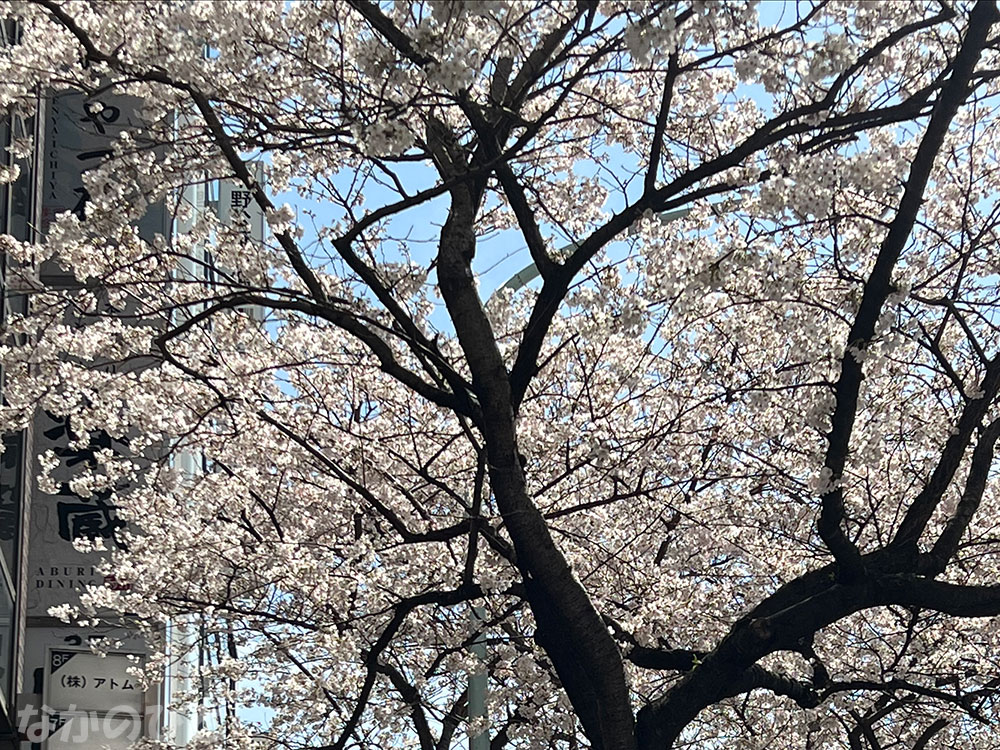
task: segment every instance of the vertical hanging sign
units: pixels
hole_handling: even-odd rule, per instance
[[[233,179],[224,179],[219,181],[219,194],[218,215],[221,223],[230,228],[243,230],[246,240],[257,246],[265,241],[266,218],[262,209],[253,198],[251,191],[243,183]],[[256,183],[263,186],[265,177],[263,162],[256,161],[247,163],[248,168]],[[243,308],[250,317],[258,321],[265,319],[264,309],[255,305]]]
[[[74,602],[85,587],[105,584],[104,577],[97,572],[98,555],[78,551],[73,545],[77,539],[102,540],[106,548],[121,547],[123,543],[119,532],[125,528],[125,522],[118,518],[109,491],[102,491],[85,498],[73,492],[69,484],[75,473],[92,465],[97,450],[108,449],[120,454],[128,452],[128,446],[100,431],[91,433],[89,446],[79,448],[71,447],[70,421],[42,411],[36,419],[35,432],[36,453],[52,451],[59,462],[51,475],[55,484],[56,494],[43,493],[35,486],[31,508],[31,543],[29,547],[29,579],[27,595],[28,616],[45,617],[50,607]]]
[[[256,243],[263,242],[265,234],[265,217],[263,211],[253,198],[251,192],[243,183],[233,179],[222,179],[219,185],[219,202],[218,213],[220,221],[228,227],[243,227],[249,239]],[[258,185],[264,185],[264,165],[260,162],[250,162],[247,166]]]
[[[113,156],[114,145],[123,132],[136,133],[143,126],[138,114],[142,101],[137,97],[108,95],[95,99],[76,92],[59,92],[50,96],[46,122],[44,167],[42,197],[42,218],[43,232],[61,213],[72,212],[83,220],[86,214],[86,206],[91,197],[85,184],[84,175]],[[150,207],[138,225],[140,236],[150,241],[156,233],[165,234],[168,230],[166,209],[162,203]]]

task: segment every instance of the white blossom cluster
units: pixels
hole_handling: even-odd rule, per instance
[[[67,419],[81,447],[99,429],[130,449],[100,452],[69,481],[74,494],[107,496],[129,526],[126,549],[92,549],[115,582],[53,611],[65,620],[96,621],[112,610],[146,622],[157,665],[168,657],[156,635],[163,622],[199,627],[214,653],[198,674],[209,695],[176,695],[178,708],[204,701],[226,719],[188,748],[455,748],[484,728],[512,748],[594,747],[571,671],[544,632],[545,602],[532,592],[550,572],[577,587],[617,658],[624,698],[635,713],[681,694],[763,601],[815,580],[835,558],[817,524],[834,497],[843,505],[838,530],[865,555],[887,547],[979,401],[983,408],[914,549],[925,557],[967,503],[978,451],[1000,413],[997,400],[1000,145],[996,51],[984,49],[928,164],[921,150],[955,81],[973,2],[786,3],[702,2],[116,2],[0,2],[4,16],[20,20],[22,42],[0,51],[0,106],[29,111],[36,91],[70,88],[99,97],[141,97],[143,127],[116,138],[110,157],[86,174],[87,208],[53,218],[41,246],[0,238],[13,277],[32,294],[30,315],[7,320],[1,422],[7,430],[29,424],[38,408]],[[998,622],[915,605],[864,605],[822,626],[795,647],[765,648],[752,664],[811,693],[814,703],[765,683],[711,700],[680,727],[672,748],[854,748],[863,728],[887,747],[914,747],[940,718],[927,747],[997,748]],[[923,582],[990,588],[998,579],[1000,499],[991,452],[977,506],[945,567]],[[201,179],[242,179],[269,227],[263,242],[186,203],[183,191]],[[528,247],[542,280],[490,296],[506,255]],[[849,374],[860,368],[842,466],[829,457]],[[489,716],[468,716],[468,677],[487,672]],[[647,648],[690,656],[686,667],[652,669],[629,657]],[[183,231],[142,237],[140,217],[163,209]],[[35,487],[57,491],[59,458],[43,452]],[[887,253],[912,202],[914,215],[883,279]],[[48,288],[35,272],[43,263],[74,281]],[[264,162],[269,189],[246,179],[248,162]],[[522,506],[508,506],[510,475],[524,478]],[[480,634],[488,644],[485,662],[468,649]],[[552,548],[560,565],[530,567]],[[266,721],[245,719],[244,707],[263,707]],[[524,540],[538,526],[547,542],[535,548]],[[908,198],[923,168],[927,189]]]

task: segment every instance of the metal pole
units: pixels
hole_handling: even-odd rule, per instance
[[[533,261],[508,279],[500,288],[516,291],[525,286],[540,275],[537,267]],[[658,214],[661,221],[667,223],[684,217],[691,213],[691,208],[684,208]],[[578,243],[571,243],[556,251],[556,257],[564,257],[578,248]],[[496,294],[495,290],[490,296],[490,300]]]
[[[482,664],[482,669],[469,675],[468,682],[468,715],[470,722],[478,719],[487,717],[486,703],[487,673],[485,664],[487,653],[485,634],[480,631],[471,647],[471,651]],[[490,741],[488,728],[469,737],[469,750],[490,750]],[[471,622],[475,630],[485,620],[485,608],[477,606],[472,606]]]

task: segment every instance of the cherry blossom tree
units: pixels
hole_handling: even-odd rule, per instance
[[[68,419],[80,442],[97,429],[130,444],[130,456],[104,449],[71,483],[75,493],[107,495],[130,527],[106,565],[115,582],[58,611],[68,619],[130,612],[152,629],[167,620],[196,623],[212,653],[200,680],[221,718],[196,746],[238,748],[453,748],[488,727],[491,748],[995,748],[1000,661],[1000,488],[992,461],[1000,427],[1000,203],[1000,62],[996,3],[943,0],[764,3],[620,0],[447,2],[136,2],[37,0],[1,4],[22,35],[0,58],[1,102],[29,113],[38,92],[79,91],[98,112],[112,96],[139,97],[144,125],[123,133],[87,178],[87,204],[53,218],[42,246],[2,240],[32,296],[31,315],[8,321],[4,425],[20,427],[40,408]],[[191,185],[233,180],[268,217],[263,242],[190,205]],[[541,280],[520,290],[489,288],[487,269],[525,247]],[[183,231],[149,238],[134,228],[151,207],[169,210]],[[467,676],[486,671],[489,717],[470,717]],[[36,269],[63,268],[73,283],[45,284]],[[182,456],[200,456],[204,471],[181,471]]]

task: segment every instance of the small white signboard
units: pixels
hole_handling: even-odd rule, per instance
[[[49,648],[44,677],[46,695],[45,703],[49,708],[59,712],[73,711],[128,714],[134,717],[142,717],[144,699],[144,691],[137,678],[128,673],[128,669],[133,666],[138,655],[121,653],[110,653],[104,657],[83,649]]]
[[[265,235],[265,217],[263,211],[253,198],[252,194],[243,183],[233,179],[221,179],[219,183],[219,199],[218,212],[219,220],[226,226],[236,228],[243,226],[253,242],[262,242]],[[254,162],[247,165],[258,184],[263,184],[264,176],[263,163]]]

